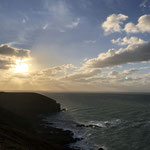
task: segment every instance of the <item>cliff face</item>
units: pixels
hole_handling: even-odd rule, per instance
[[[46,96],[35,93],[15,93],[1,92],[0,95],[0,107],[1,107],[14,113],[20,116],[24,116],[29,118],[30,117],[36,117],[39,115],[43,115],[49,113],[59,112],[60,110],[60,104],[56,103],[56,101],[47,97]]]

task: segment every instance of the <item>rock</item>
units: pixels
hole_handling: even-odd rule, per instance
[[[106,127],[110,127],[112,125],[109,123],[105,123]]]
[[[50,127],[46,130],[45,129],[46,134],[47,132],[49,136],[47,136],[48,138],[48,140],[53,141],[57,143],[60,143],[64,145],[69,143],[73,143],[78,141],[81,139],[72,137],[74,136],[73,132],[69,131],[70,130],[66,130]],[[52,132],[47,131],[49,130]],[[45,134],[44,135],[45,137]]]
[[[101,127],[96,125],[90,124],[88,125],[80,124],[75,125],[78,127],[84,127],[97,128],[103,128]]]
[[[76,127],[87,127],[83,124],[77,124]]]
[[[91,125],[87,125],[86,127],[97,128],[102,128],[100,126],[89,124]]]
[[[98,150],[105,150],[103,148],[99,148]]]
[[[68,110],[65,108],[64,108],[60,111],[64,111],[63,112]]]

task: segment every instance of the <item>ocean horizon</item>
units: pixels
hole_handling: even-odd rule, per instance
[[[54,99],[61,104],[62,108],[66,110],[59,113],[50,117],[46,118],[49,123],[53,123],[53,126],[64,129],[73,131],[75,137],[81,138],[82,140],[76,143],[71,145],[71,147],[79,148],[82,150],[96,150],[101,147],[106,150],[140,150],[138,149],[146,150],[150,150],[150,143],[149,145],[150,137],[150,93],[89,93],[68,93],[42,93],[45,95]]]

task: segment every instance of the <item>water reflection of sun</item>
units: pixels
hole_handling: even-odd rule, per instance
[[[26,60],[16,60],[16,63],[14,68],[14,72],[19,73],[26,73],[30,70],[29,69],[28,63],[25,62],[28,60],[24,59]]]

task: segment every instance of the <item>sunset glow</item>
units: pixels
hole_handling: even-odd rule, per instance
[[[29,68],[27,62],[26,64],[26,60],[16,60],[16,64],[14,70],[14,72],[19,73],[25,73],[29,71]]]
[[[1,21],[0,40],[0,72],[1,76],[0,83],[0,90],[28,90],[58,91],[65,92],[69,91],[74,92],[129,92],[150,92],[150,0],[93,0],[44,0],[22,1],[14,0],[12,5],[9,0],[1,0],[0,3],[1,13],[0,17]]]

